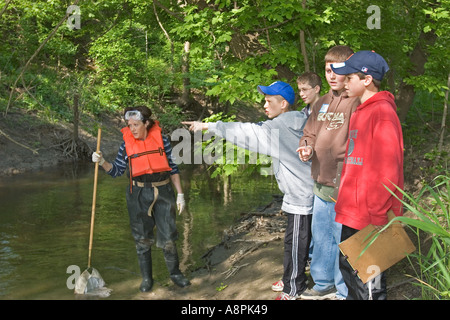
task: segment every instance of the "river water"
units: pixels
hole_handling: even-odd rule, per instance
[[[77,299],[72,290],[77,269],[80,273],[87,268],[94,173],[93,164],[75,164],[11,177],[1,177],[0,185],[0,300],[21,299],[25,300],[40,299]],[[202,266],[201,256],[209,249],[220,242],[224,230],[233,224],[245,212],[269,203],[273,194],[280,194],[275,181],[271,176],[266,177],[258,174],[237,174],[231,177],[230,192],[224,191],[223,183],[209,178],[206,166],[183,166],[181,176],[187,203],[187,210],[177,217],[179,236],[177,244],[182,269],[187,275]],[[110,289],[120,285],[121,290],[113,290],[110,296],[104,299],[130,299],[135,295],[140,278],[134,244],[130,231],[125,198],[125,188],[129,185],[126,176],[113,179],[100,168],[99,172],[91,265],[98,270]],[[167,283],[168,275],[161,250],[154,246],[153,252],[154,280],[160,283]],[[127,283],[134,284],[127,289]]]

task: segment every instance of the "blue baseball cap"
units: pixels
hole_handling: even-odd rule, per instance
[[[268,86],[264,86],[258,85],[257,89],[259,93],[267,95],[280,95],[289,102],[290,106],[295,104],[295,93],[293,88],[287,83],[281,81],[277,81]]]
[[[359,51],[350,56],[345,62],[339,63],[335,63],[331,64],[332,71],[339,75],[345,75],[353,73],[362,72],[363,74],[370,75],[375,79],[381,81],[386,73],[389,69],[388,65],[382,56],[373,51]]]

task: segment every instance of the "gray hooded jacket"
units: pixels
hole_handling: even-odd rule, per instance
[[[218,136],[238,146],[248,150],[271,156],[273,163],[273,169],[279,188],[284,195],[283,200],[282,210],[292,214],[308,214],[312,213],[313,198],[313,181],[311,177],[311,163],[301,161],[296,150],[298,147],[300,138],[303,134],[303,128],[308,118],[303,111],[289,111],[281,114],[273,119],[258,123],[223,122],[209,123],[208,126],[209,130]]]

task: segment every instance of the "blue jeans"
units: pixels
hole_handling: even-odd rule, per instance
[[[341,237],[342,225],[334,221],[336,214],[334,208],[336,203],[325,201],[315,195],[314,202],[312,224],[312,237],[314,244],[310,269],[311,275],[315,284],[313,289],[320,292],[330,289],[335,285],[338,298],[346,298],[348,291],[339,268],[339,249],[338,245]]]

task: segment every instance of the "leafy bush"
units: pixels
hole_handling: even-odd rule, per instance
[[[388,225],[394,221],[400,221],[410,226],[415,232],[417,236],[418,248],[416,252],[408,256],[408,258],[416,274],[413,278],[417,280],[417,284],[422,288],[422,299],[450,299],[450,209],[450,177],[441,175],[432,180],[433,185],[425,185],[415,198],[401,190],[404,197],[402,202],[407,209],[415,216],[414,218],[403,216],[394,218]]]

